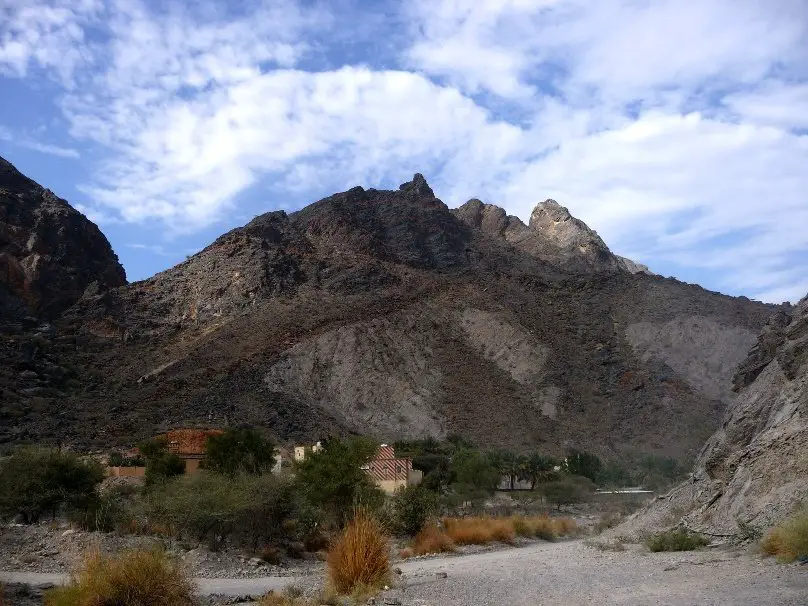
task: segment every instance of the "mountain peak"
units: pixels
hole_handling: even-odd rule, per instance
[[[420,196],[425,196],[434,197],[434,192],[428,184],[424,176],[420,173],[416,173],[411,181],[401,184],[399,188],[401,191],[414,193]]]
[[[34,314],[48,316],[57,314],[76,302],[91,284],[102,289],[126,284],[125,273],[106,238],[96,225],[62,199],[22,174],[8,161],[0,157],[0,269],[0,287],[4,287],[12,298],[0,303],[0,307],[22,305]]]

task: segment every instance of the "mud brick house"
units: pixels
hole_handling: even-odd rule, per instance
[[[412,469],[412,458],[396,458],[393,446],[382,444],[373,459],[363,468],[373,480],[377,486],[387,493],[392,494],[400,488],[410,485],[419,485],[423,478],[423,472]]]
[[[170,431],[158,437],[166,440],[169,452],[177,454],[183,461],[185,465],[185,473],[190,474],[195,473],[199,470],[200,464],[205,454],[208,438],[212,436],[222,435],[223,431],[219,430],[180,429]]]

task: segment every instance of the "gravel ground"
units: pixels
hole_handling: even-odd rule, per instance
[[[467,606],[500,605],[518,606],[594,604],[671,605],[805,606],[808,602],[808,566],[784,565],[741,552],[722,549],[693,552],[651,554],[638,547],[622,552],[602,552],[586,546],[580,541],[538,544],[518,549],[402,564],[401,587],[381,594],[378,604],[395,597],[405,606]]]
[[[399,564],[401,574],[394,587],[377,597],[377,604],[399,603],[403,606],[473,606],[496,605],[520,606],[597,604],[670,605],[806,606],[808,602],[808,566],[782,564],[740,551],[722,548],[680,553],[649,553],[639,546],[630,546],[623,552],[598,551],[577,540],[557,543],[538,543],[524,547],[459,556],[407,561]],[[270,589],[278,590],[293,584],[311,595],[322,583],[322,574],[304,576],[233,579],[196,579],[201,594],[258,595]],[[0,581],[59,582],[57,575],[0,572]]]

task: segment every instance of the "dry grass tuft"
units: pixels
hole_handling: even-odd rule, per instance
[[[786,562],[791,562],[802,556],[808,556],[808,506],[803,508],[774,528],[770,530],[761,543],[761,549],[766,555],[775,556],[780,560]]]
[[[449,536],[433,524],[427,524],[422,529],[414,538],[411,550],[411,555],[420,555],[451,552],[455,551],[455,546]]]
[[[329,551],[327,561],[329,575],[334,588],[342,594],[351,594],[358,589],[369,590],[379,588],[389,583],[390,571],[387,537],[378,521],[370,513],[358,508],[353,519],[348,525]]]
[[[193,606],[193,585],[183,570],[162,551],[128,551],[112,556],[103,556],[97,551],[92,551],[85,558],[82,570],[75,574],[68,586],[51,590],[45,595],[45,606]]]
[[[446,533],[453,542],[459,545],[482,544],[498,541],[510,544],[514,542],[516,536],[533,537],[548,540],[555,540],[561,536],[566,536],[576,533],[578,528],[575,522],[570,518],[552,518],[545,516],[514,516],[502,518],[475,517],[461,518],[445,518],[443,522],[446,529]]]

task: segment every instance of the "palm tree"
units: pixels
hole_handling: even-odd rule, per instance
[[[533,453],[526,458],[523,473],[525,474],[519,479],[525,479],[531,481],[531,490],[535,490],[536,484],[550,481],[554,479],[557,475],[554,469],[556,462],[552,457],[545,456],[538,453]]]

